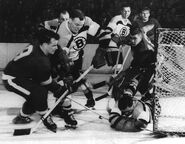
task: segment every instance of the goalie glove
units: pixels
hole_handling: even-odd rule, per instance
[[[106,63],[105,57],[106,51],[106,49],[101,47],[98,47],[94,56],[92,60],[91,65],[95,66],[93,67],[97,69],[105,65]]]

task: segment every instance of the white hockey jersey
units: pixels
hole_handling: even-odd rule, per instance
[[[115,34],[119,36],[125,36],[125,37],[129,34],[130,30],[129,24],[130,26],[131,24],[131,23],[129,19],[125,19],[120,15],[116,15],[118,16],[113,17],[107,26],[106,31],[110,31],[112,32],[108,33],[103,37],[100,39],[103,40],[110,39],[110,41],[108,47],[111,48],[117,48],[117,44],[113,41],[111,40],[111,35],[114,34]],[[112,49],[108,49],[108,51],[110,50]]]
[[[68,51],[68,57],[74,61],[78,59],[79,57],[79,51],[83,49],[85,47],[87,40],[87,36],[88,34],[92,36],[96,36],[99,31],[100,26],[90,18],[86,16],[84,25],[77,34],[73,34],[70,30],[68,26],[68,21],[64,21],[60,26],[57,33],[61,36],[60,37],[58,44],[61,48]]]

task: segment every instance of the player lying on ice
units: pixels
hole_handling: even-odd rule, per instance
[[[24,124],[29,123],[33,120],[29,117],[34,113],[37,112],[41,117],[47,112],[48,108],[48,101],[47,103],[48,95],[48,91],[53,92],[54,96],[58,98],[66,91],[67,87],[59,84],[52,80],[51,75],[51,63],[49,57],[51,55],[53,55],[58,48],[57,45],[59,39],[59,35],[51,31],[43,29],[38,32],[38,39],[37,37],[38,42],[33,44],[28,45],[24,51],[19,54],[11,61],[7,65],[2,76],[2,79],[7,90],[14,92],[26,99],[24,103],[20,112],[13,120],[13,124]],[[71,107],[71,102],[66,98],[61,105],[63,106],[63,117],[66,124],[73,126],[77,126],[77,121],[74,119]],[[50,114],[46,119],[43,120],[44,125],[49,129],[56,132],[57,126],[53,121]]]
[[[133,55],[133,59],[129,68],[125,71],[120,72],[115,78],[110,81],[110,85],[113,87],[112,96],[113,97],[111,101],[114,101],[114,104],[108,108],[109,116],[109,120],[111,127],[117,130],[131,132],[140,131],[147,127],[147,125],[151,122],[152,118],[153,109],[152,108],[154,100],[152,80],[155,70],[156,52],[153,46],[147,38],[145,34],[138,26],[137,24],[133,24],[130,30],[130,40],[129,45],[131,45],[132,55]],[[138,100],[135,96],[136,92],[140,92],[142,96],[141,100]],[[120,44],[125,42],[123,41],[118,41]],[[160,111],[160,105],[158,108]]]

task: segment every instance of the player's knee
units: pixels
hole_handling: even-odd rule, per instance
[[[48,96],[48,92],[47,89],[46,89],[43,87],[37,87],[31,94],[31,99],[33,103],[33,105],[35,108],[35,110],[40,111],[46,110],[48,107],[47,100]]]

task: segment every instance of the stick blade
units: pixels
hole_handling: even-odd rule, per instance
[[[109,96],[109,94],[107,93],[105,94],[103,94],[103,95],[96,98],[95,97],[95,101],[98,101]]]
[[[106,85],[108,83],[105,81],[100,82],[95,84],[93,84],[93,89],[97,89],[101,87]]]
[[[15,129],[13,135],[14,136],[28,135],[31,133],[31,128],[26,128],[28,129]]]

